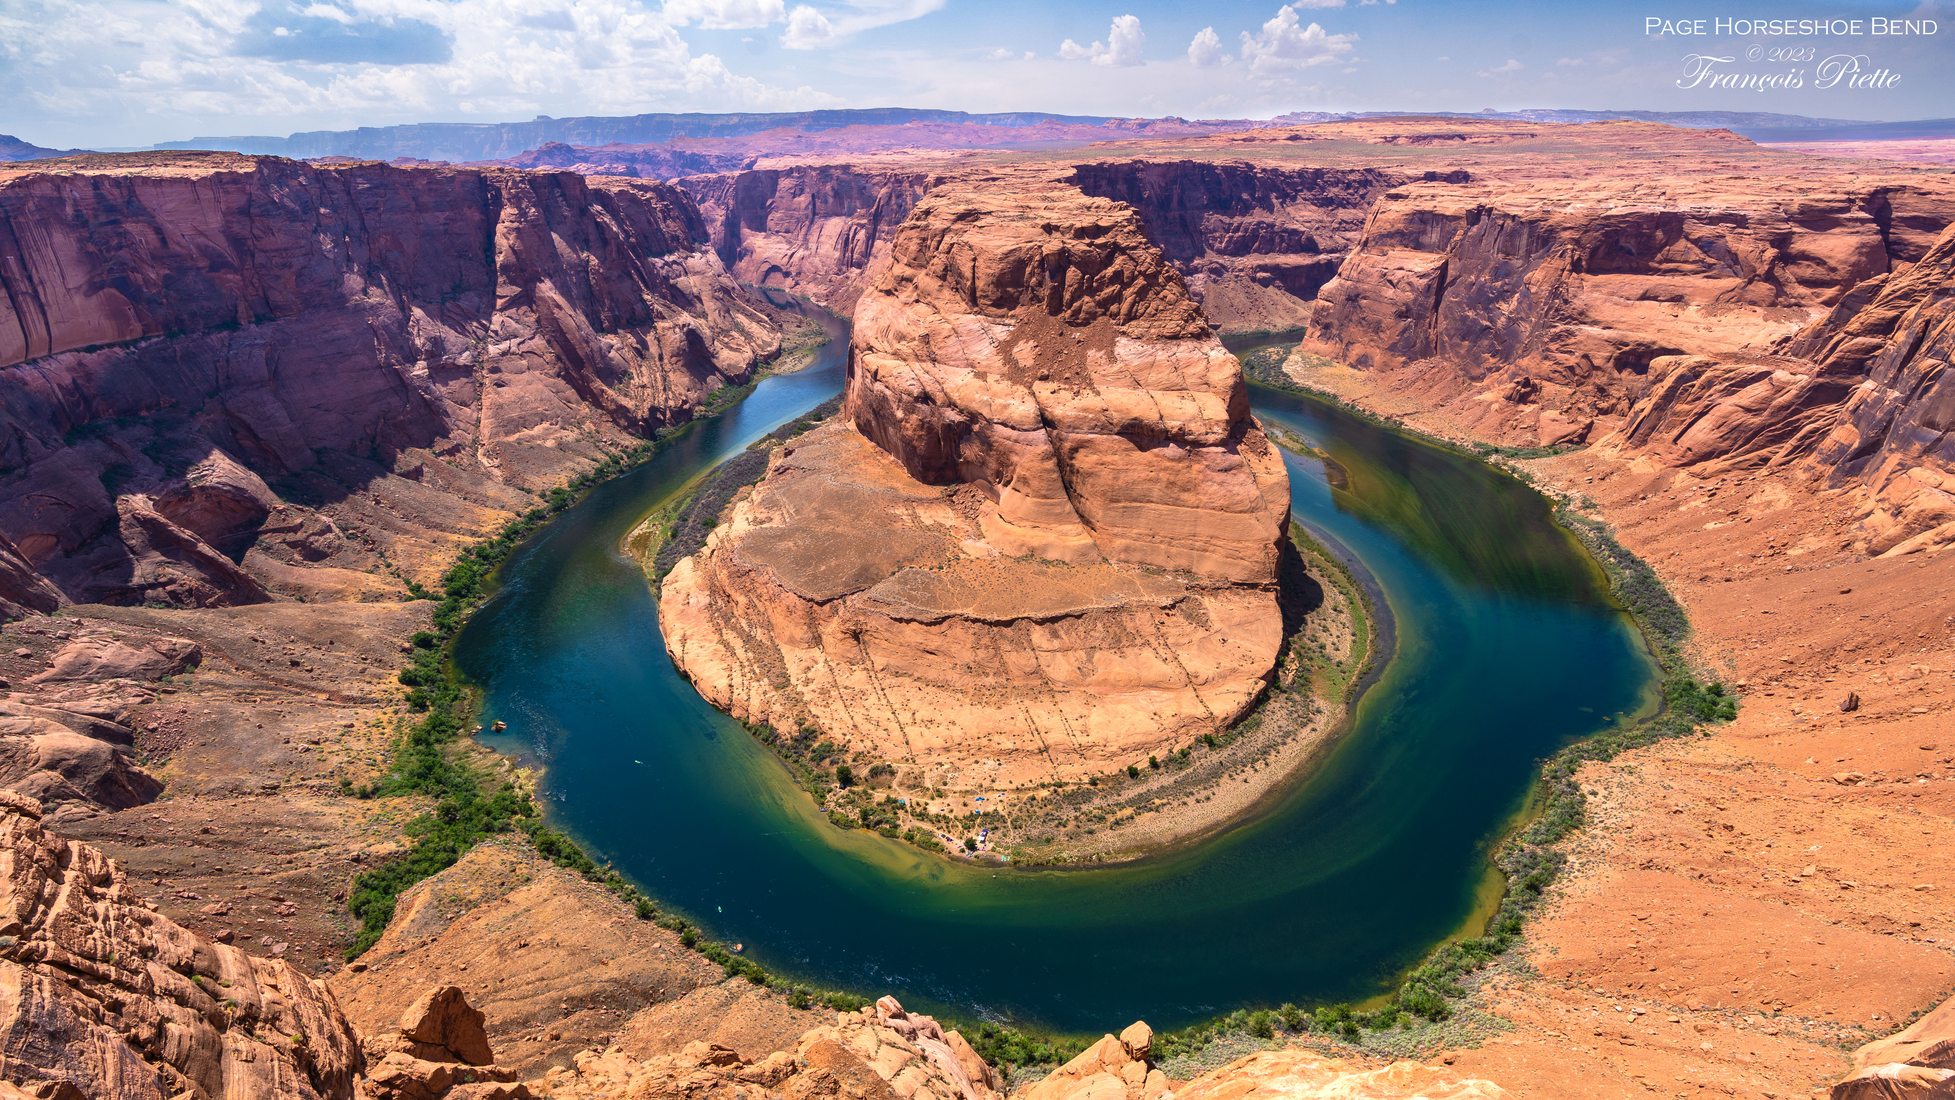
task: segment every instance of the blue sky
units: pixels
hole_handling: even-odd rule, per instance
[[[0,130],[48,146],[130,146],[202,135],[285,132],[419,121],[478,121],[674,110],[771,110],[886,105],[1200,117],[1261,117],[1292,110],[1465,110],[1543,107],[1760,110],[1854,118],[1940,117],[1955,113],[1955,0],[1748,3],[1702,0],[1639,3],[1401,0],[1214,0],[1204,3],[996,0],[0,0]],[[1688,37],[1647,31],[1646,18],[1935,19],[1939,33],[1896,37]],[[1677,87],[1689,53],[1733,57],[1725,72],[1763,75],[1804,69],[1799,87]],[[1817,87],[1817,62],[1841,52],[1899,76],[1882,87]],[[1815,49],[1811,62],[1748,59],[1752,48]]]

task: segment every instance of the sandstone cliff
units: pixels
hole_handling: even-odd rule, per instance
[[[851,310],[866,284],[868,268],[886,254],[889,241],[920,198],[941,178],[936,172],[833,164],[813,164],[689,178],[677,182],[696,198],[711,241],[725,267],[742,282],[785,288],[844,314]]]
[[[1734,139],[1664,138],[1647,127],[1611,124],[1568,128],[1554,147],[1540,148],[1541,134],[1513,136],[1513,149],[1453,153],[1472,178],[1427,178],[1390,189],[1373,206],[1359,241],[1315,300],[1298,370],[1321,361],[1375,373],[1385,388],[1416,397],[1466,434],[1525,445],[1600,441],[1625,457],[1645,456],[1708,476],[1729,470],[1797,465],[1823,484],[1860,490],[1869,519],[1862,544],[1874,553],[1953,538],[1945,412],[1934,388],[1945,356],[1946,285],[1952,253],[1944,231],[1955,219],[1955,191],[1946,177],[1771,155]],[[1402,135],[1423,133],[1426,124],[1411,120],[1384,127]]]
[[[1182,275],[1210,321],[1225,331],[1279,330],[1302,327],[1312,299],[1359,237],[1367,212],[1380,193],[1421,173],[1368,166],[1297,166],[1240,161],[1109,159],[1081,163],[1071,171],[1072,182],[1086,193],[1128,203],[1139,212],[1145,231]],[[810,162],[679,180],[696,198],[723,263],[744,282],[783,286],[841,311],[852,308],[902,221],[931,186],[975,171],[940,154],[920,165],[877,156],[859,163]]]
[[[262,600],[276,594],[367,596],[400,592],[399,573],[430,582],[444,541],[479,533],[522,505],[524,491],[553,484],[655,426],[681,418],[716,385],[742,379],[780,344],[775,320],[734,287],[705,243],[703,225],[689,198],[667,185],[504,170],[402,169],[370,164],[324,167],[223,155],[138,155],[49,161],[0,174],[0,549],[0,601],[44,606],[47,592],[18,577],[17,557],[69,600],[217,605]]]
[[[1818,326],[1795,343],[1794,354],[1812,354],[1824,374],[1849,377],[1853,384],[1836,425],[1816,447],[1813,458],[1833,486],[1861,484],[1874,500],[1869,547],[1877,552],[1955,542],[1955,387],[1947,376],[1955,355],[1955,226],[1950,227],[1921,261],[1895,272],[1859,307],[1833,325]]]
[[[133,894],[120,869],[93,847],[58,839],[43,830],[37,802],[0,790],[0,1078],[40,1095],[102,1097],[132,1100],[184,1097],[288,1097],[297,1100],[350,1097],[364,1063],[357,1037],[323,986],[282,961],[254,958],[233,947],[204,940],[158,914]]]
[[[1860,283],[1825,315],[1766,354],[1669,356],[1652,362],[1650,394],[1638,403],[1612,443],[1709,476],[1737,469],[1788,467],[1835,488],[1853,488],[1865,496],[1865,548],[1874,554],[1955,542],[1955,444],[1950,440],[1951,402],[1941,383],[1955,349],[1955,294],[1955,232],[1953,227],[1919,260]]]
[[[1274,580],[1289,500],[1282,460],[1250,416],[1239,366],[1210,333],[1180,278],[1147,241],[1131,208],[1036,179],[945,184],[920,203],[891,246],[891,264],[858,306],[843,417],[781,449],[766,477],[727,514],[703,550],[666,577],[660,607],[667,648],[707,698],[738,716],[786,732],[815,728],[869,761],[905,764],[929,785],[982,790],[1085,777],[1138,762],[1231,723],[1259,696],[1282,641]]]
[[[1730,191],[1712,177],[1687,194],[1659,194],[1630,176],[1538,179],[1523,188],[1501,178],[1481,184],[1413,183],[1388,193],[1372,211],[1359,244],[1315,302],[1306,350],[1365,370],[1410,369],[1433,379],[1434,388],[1498,394],[1507,405],[1543,407],[1536,438],[1580,437],[1597,418],[1616,422],[1647,392],[1652,363],[1666,356],[1764,352],[1832,309],[1855,287],[1923,256],[1951,210],[1946,199],[1901,187],[1831,180]],[[1484,414],[1491,420],[1509,414],[1494,404]]]
[[[1182,273],[1211,323],[1224,331],[1275,331],[1301,328],[1309,317],[1309,303],[1334,275],[1359,237],[1370,209],[1381,194],[1416,175],[1383,167],[1299,166],[1242,161],[1108,160],[1080,164],[1072,179],[1084,192],[1126,202],[1138,211],[1149,237]]]

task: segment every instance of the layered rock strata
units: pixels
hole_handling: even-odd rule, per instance
[[[1785,344],[1779,354],[1717,358],[1702,356],[1671,357],[1652,364],[1653,391],[1635,410],[1617,441],[1706,476],[1747,468],[1789,467],[1817,475],[1829,486],[1861,488],[1868,498],[1867,548],[1876,554],[1955,542],[1955,403],[1944,383],[1955,348],[1955,228],[1949,229],[1919,261],[1869,280]]]
[[[154,911],[134,895],[120,869],[92,846],[57,839],[43,829],[38,802],[0,790],[0,1078],[42,1095],[144,1100],[180,1097],[289,1097],[298,1100],[350,1097],[364,1062],[357,1037],[325,987],[283,961],[251,957],[237,948],[200,938]]]
[[[1605,175],[1540,178],[1523,187],[1498,177],[1474,185],[1416,182],[1387,193],[1370,214],[1362,238],[1314,304],[1306,350],[1364,369],[1404,370],[1462,381],[1515,405],[1545,406],[1556,414],[1539,431],[1575,435],[1597,418],[1617,423],[1644,394],[1653,362],[1666,356],[1765,352],[1834,308],[1853,288],[1923,256],[1951,212],[1946,198],[1848,179],[1802,185],[1795,199],[1778,180],[1744,191],[1722,191],[1714,178],[1690,196],[1654,193],[1634,177]]]
[[[1073,180],[1084,192],[1131,204],[1139,213],[1148,235],[1185,277],[1208,319],[1223,331],[1274,331],[1302,329],[1318,291],[1336,274],[1350,249],[1359,241],[1370,208],[1386,190],[1423,174],[1386,167],[1296,166],[1245,161],[1151,160],[1090,161],[1074,168]],[[1459,171],[1437,174],[1458,182],[1467,174]]]
[[[1382,194],[1339,272],[1316,296],[1300,366],[1323,360],[1381,374],[1387,386],[1441,410],[1467,433],[1527,445],[1600,441],[1627,458],[1647,457],[1704,474],[1795,463],[1826,486],[1859,490],[1868,519],[1862,544],[1874,553],[1955,540],[1945,408],[1935,384],[1947,359],[1945,325],[1955,191],[1944,176],[1898,171],[1846,171],[1837,162],[1775,157],[1728,136],[1722,148],[1701,135],[1663,145],[1641,126],[1612,124],[1569,128],[1558,149],[1511,160],[1478,153],[1471,179],[1413,181]],[[1642,171],[1583,161],[1615,147]],[[1662,157],[1691,160],[1663,173]]]
[[[1836,423],[1814,449],[1813,460],[1832,486],[1857,485],[1870,493],[1869,549],[1886,552],[1955,543],[1955,379],[1950,378],[1951,363],[1955,363],[1955,226],[1951,226],[1920,261],[1893,274],[1837,325],[1814,326],[1792,350],[1813,356],[1822,373],[1851,379],[1852,385]]]
[[[1182,275],[1210,321],[1225,331],[1284,330],[1303,326],[1312,299],[1360,237],[1367,212],[1384,190],[1424,174],[1371,166],[1297,166],[1236,161],[1109,159],[1079,163],[1070,178],[1085,193],[1127,203],[1139,211],[1145,231]],[[859,162],[813,161],[682,179],[678,183],[696,198],[721,262],[743,282],[779,286],[845,312],[852,308],[886,255],[897,228],[931,187],[973,171],[940,153],[935,163],[872,156]]]
[[[524,505],[525,491],[555,484],[654,427],[685,417],[714,386],[743,379],[781,344],[774,317],[732,283],[707,245],[698,211],[682,192],[662,184],[507,170],[403,169],[368,163],[325,167],[226,155],[145,155],[47,161],[0,173],[0,607],[46,608],[51,590],[67,601],[214,605],[258,602],[277,594],[370,597],[400,594],[400,573],[431,584],[442,544],[479,534]]]
[[[871,265],[886,257],[890,241],[921,197],[943,177],[937,172],[838,163],[797,165],[683,179],[677,183],[696,199],[712,244],[724,265],[742,282],[777,287],[806,296],[840,313],[850,312],[868,281]]]
[[[731,508],[700,553],[681,562],[664,581],[659,614],[669,652],[707,698],[741,718],[785,731],[815,729],[872,758],[924,766],[941,786],[991,788],[1085,777],[1140,761],[1232,722],[1257,699],[1282,643],[1275,580],[1289,497],[1283,462],[1250,415],[1238,363],[1212,336],[1180,278],[1146,240],[1132,209],[1049,182],[945,184],[920,203],[891,246],[891,265],[859,304],[843,416],[782,448],[764,479]]]

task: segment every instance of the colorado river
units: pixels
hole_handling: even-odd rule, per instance
[[[511,556],[498,594],[474,616],[455,647],[459,669],[483,691],[484,715],[510,724],[491,744],[544,766],[541,791],[553,821],[658,898],[769,967],[819,985],[900,997],[910,1007],[987,1016],[1073,1033],[1117,1029],[1137,1017],[1168,1028],[1243,1006],[1364,999],[1466,921],[1487,881],[1489,845],[1520,806],[1546,754],[1636,712],[1647,700],[1654,669],[1631,623],[1609,600],[1603,575],[1530,488],[1476,461],[1391,432],[1309,399],[1257,389],[1256,414],[1305,438],[1335,465],[1289,455],[1296,517],[1362,565],[1384,593],[1397,623],[1396,652],[1357,706],[1349,731],[1307,777],[1252,819],[1196,846],[1135,864],[1103,870],[1025,872],[949,863],[873,834],[832,827],[765,748],[696,695],[664,655],[652,591],[619,544],[634,523],[720,460],[839,391],[845,347],[836,341],[806,371],[765,379],[738,407],[676,435],[653,461],[596,490]]]

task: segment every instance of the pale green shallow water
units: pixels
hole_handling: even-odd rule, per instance
[[[695,694],[663,653],[651,591],[618,544],[632,525],[702,471],[838,391],[843,373],[838,343],[807,371],[766,380],[736,409],[687,431],[650,464],[602,487],[522,547],[507,564],[499,594],[473,618],[457,644],[458,667],[484,691],[484,715],[510,723],[492,745],[542,762],[550,818],[658,898],[773,968],[818,984],[1066,1032],[1096,1032],[1141,1017],[1168,1028],[1248,1005],[1360,999],[1377,993],[1469,916],[1488,869],[1488,845],[1521,805],[1544,756],[1643,707],[1654,669],[1629,620],[1609,601],[1602,575],[1533,491],[1477,462],[1382,429],[1317,402],[1263,389],[1254,393],[1257,415],[1306,437],[1345,471],[1349,483],[1333,493],[1318,462],[1289,456],[1296,517],[1357,561],[1386,595],[1397,625],[1397,650],[1356,709],[1349,732],[1306,779],[1252,820],[1197,846],[1139,864],[1100,870],[1022,872],[950,864],[872,834],[831,827],[764,748]]]

